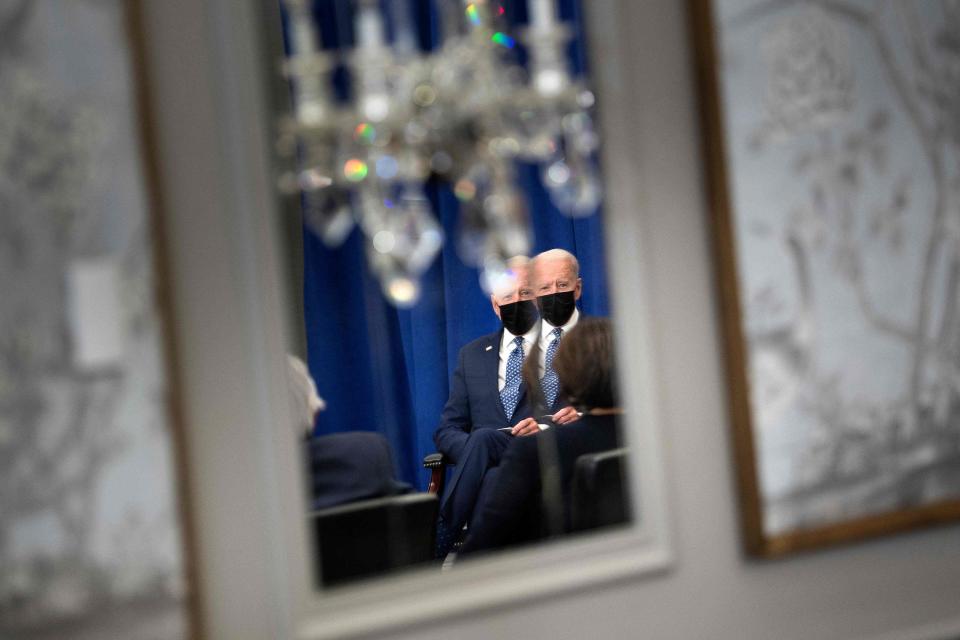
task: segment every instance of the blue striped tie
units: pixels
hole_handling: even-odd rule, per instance
[[[561,340],[563,329],[558,327],[551,332],[554,337],[553,341],[549,344],[545,358],[545,372],[541,382],[545,399],[549,408],[553,407],[559,392],[559,381],[556,373],[552,365],[555,356]]]
[[[504,411],[508,419],[512,418],[519,400],[519,391],[521,379],[521,372],[524,355],[523,348],[523,337],[519,336],[514,338],[513,342],[516,346],[509,356],[507,361],[505,387],[500,391],[500,396]]]

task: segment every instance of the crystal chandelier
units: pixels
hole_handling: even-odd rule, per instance
[[[442,27],[443,43],[431,52],[419,51],[407,0],[388,0],[394,38],[388,45],[380,0],[355,0],[355,47],[346,54],[321,50],[309,0],[286,0],[290,54],[284,66],[293,92],[293,113],[280,124],[280,152],[295,160],[296,170],[282,175],[280,185],[285,192],[302,194],[306,222],[331,247],[341,244],[356,224],[363,231],[368,262],[392,304],[412,306],[419,297],[421,277],[443,245],[443,233],[423,189],[431,176],[449,182],[460,205],[459,237],[454,239],[460,259],[480,269],[482,286],[489,292],[506,273],[505,262],[510,256],[528,254],[532,246],[528,212],[516,182],[516,161],[536,163],[551,200],[566,216],[591,216],[600,204],[601,188],[594,155],[599,144],[590,113],[595,98],[582,82],[571,77],[565,52],[571,33],[558,18],[554,0],[528,0],[530,24],[519,37],[528,54],[528,69],[516,63],[515,40],[504,30],[504,7],[493,0],[436,0]],[[342,59],[349,70],[351,100],[336,101],[330,75]]]

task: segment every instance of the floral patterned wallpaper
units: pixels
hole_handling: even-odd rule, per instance
[[[145,198],[123,1],[119,0],[0,0],[0,515],[0,637],[61,638],[179,638],[187,635],[184,568],[169,417],[162,330],[156,307],[149,211]]]
[[[741,308],[748,349],[750,390],[766,533],[776,534],[960,498],[960,1],[903,2],[896,0],[717,0],[727,159],[731,177]]]

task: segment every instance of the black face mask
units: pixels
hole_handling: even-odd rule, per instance
[[[501,321],[505,329],[515,336],[521,336],[527,333],[531,329],[538,318],[536,304],[531,300],[525,300],[499,306]]]
[[[547,322],[555,327],[561,327],[569,320],[575,308],[575,302],[574,291],[566,291],[541,296],[536,299],[542,316]]]

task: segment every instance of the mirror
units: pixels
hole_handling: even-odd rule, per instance
[[[278,149],[289,157],[279,183],[289,194],[287,218],[298,344],[291,347],[290,376],[302,444],[318,586],[335,587],[414,567],[454,570],[494,551],[541,545],[576,534],[625,525],[630,521],[629,484],[611,326],[600,180],[580,2],[574,0],[513,2],[289,0],[281,4],[291,107],[279,126]]]

